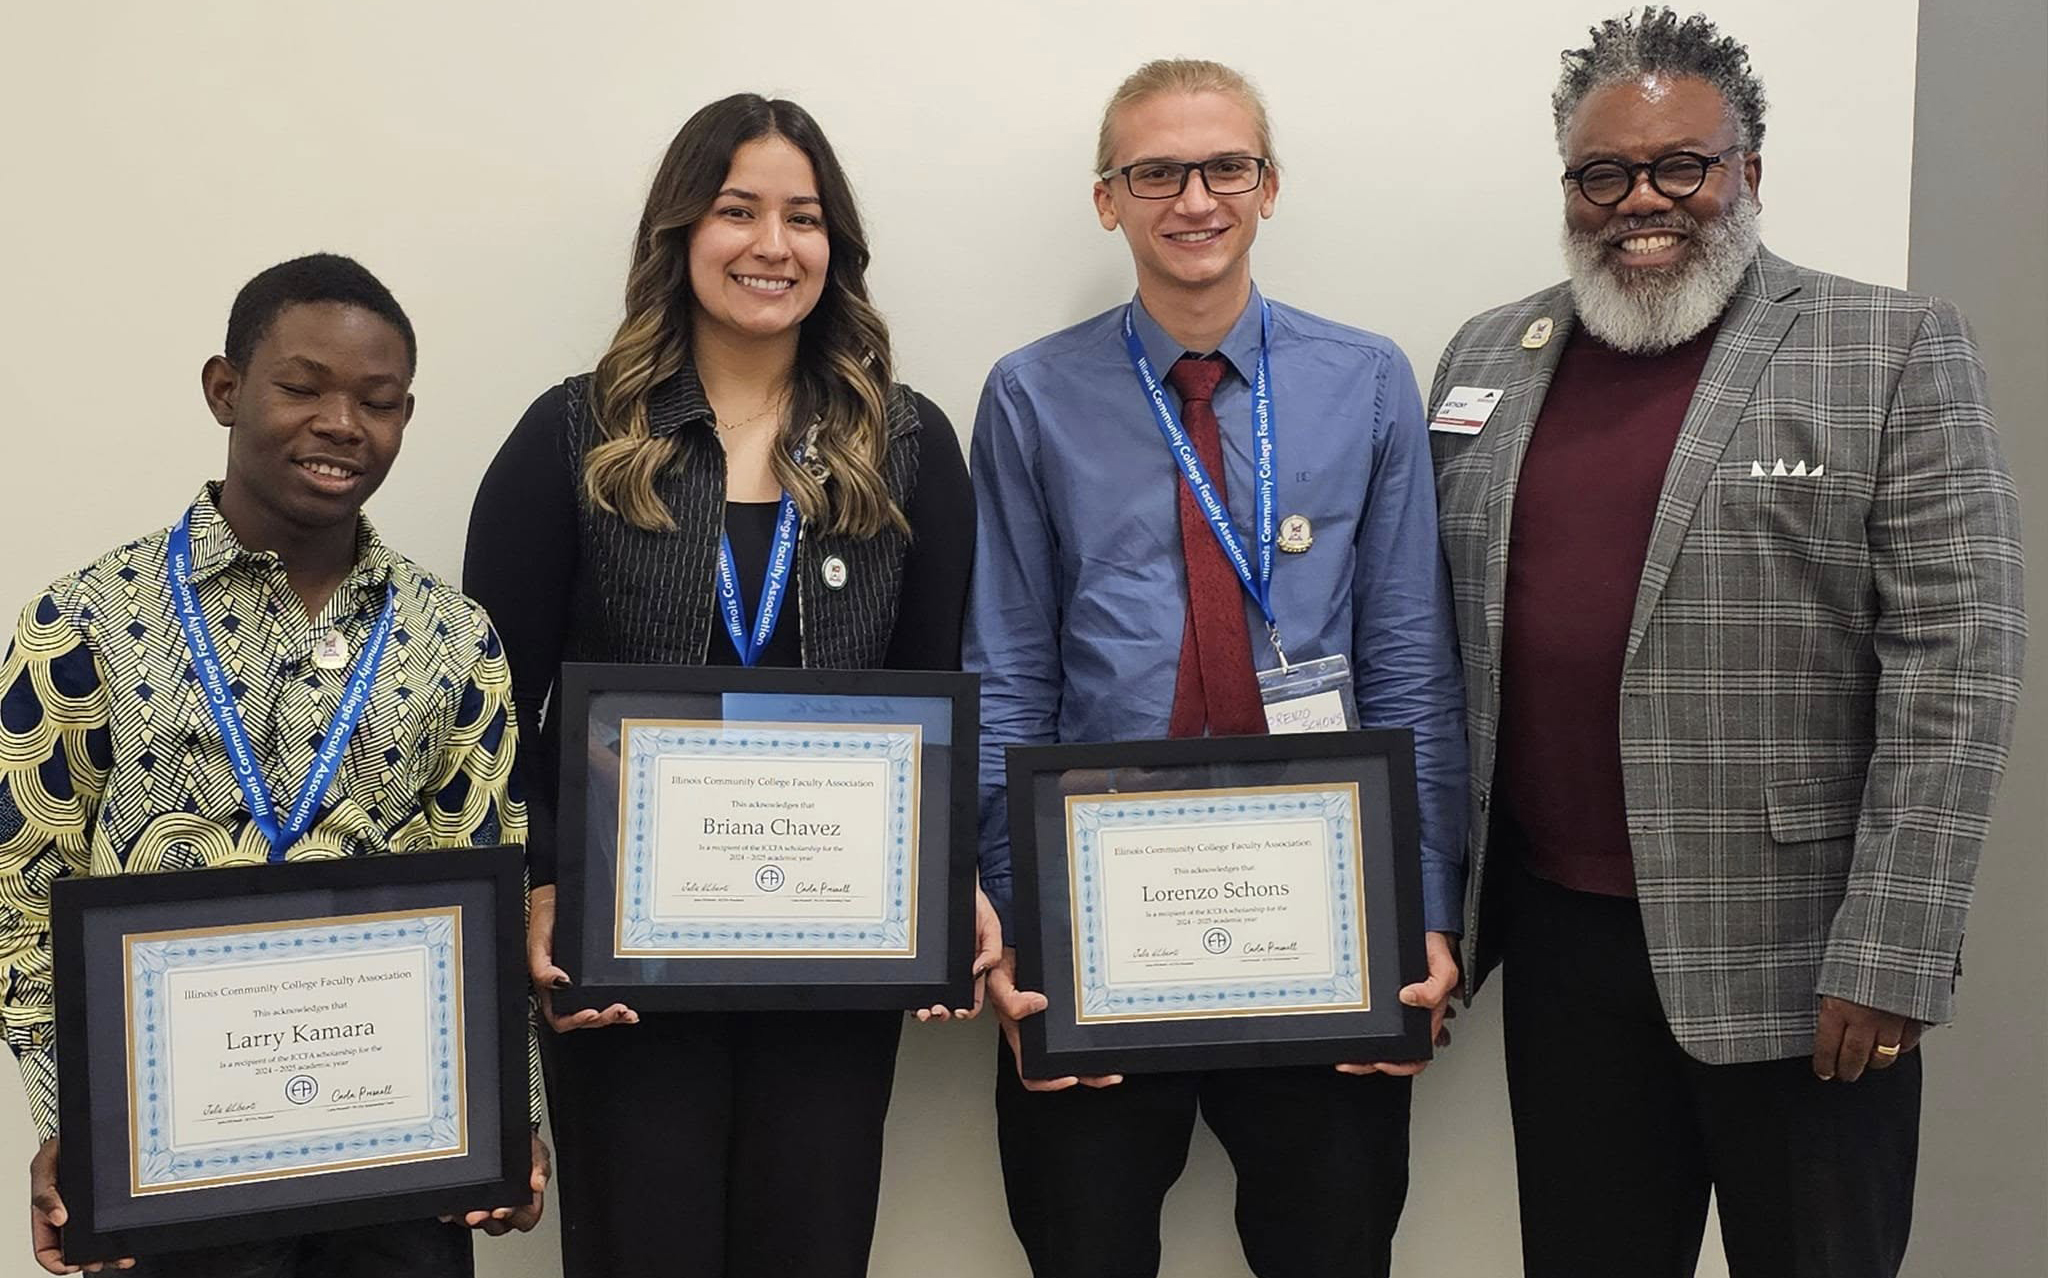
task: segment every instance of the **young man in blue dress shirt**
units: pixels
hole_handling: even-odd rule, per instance
[[[1040,340],[998,362],[980,400],[971,453],[980,522],[965,644],[967,665],[983,677],[982,885],[1007,922],[1011,891],[1004,765],[1007,746],[1266,731],[1254,671],[1278,665],[1265,617],[1238,582],[1166,444],[1125,342],[1125,316],[1242,530],[1253,526],[1253,385],[1263,350],[1269,371],[1280,530],[1270,601],[1290,659],[1347,658],[1363,725],[1413,729],[1418,758],[1429,979],[1402,991],[1402,1001],[1441,1012],[1457,981],[1454,941],[1462,926],[1465,759],[1459,670],[1423,412],[1408,360],[1386,339],[1265,301],[1253,285],[1248,255],[1260,221],[1274,212],[1279,182],[1263,102],[1240,74],[1212,62],[1158,61],[1139,69],[1109,102],[1100,137],[1094,200],[1104,229],[1124,231],[1139,276],[1136,301]],[[1042,994],[1017,989],[1013,949],[989,984],[1004,1029],[996,1102],[1010,1217],[1039,1278],[1129,1278],[1158,1272],[1160,1206],[1182,1168],[1198,1110],[1225,1145],[1238,1175],[1237,1218],[1246,1257],[1260,1278],[1385,1274],[1406,1190],[1410,1080],[1421,1064],[1393,1062],[1025,1081],[1015,1066],[1016,1021],[1046,1008]]]

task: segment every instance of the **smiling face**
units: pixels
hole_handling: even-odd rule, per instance
[[[231,431],[225,484],[238,507],[262,512],[266,523],[309,533],[353,524],[360,507],[380,487],[400,449],[404,429],[412,414],[411,371],[405,340],[397,328],[377,313],[345,302],[293,304],[282,310],[254,346],[243,369],[219,355],[209,360],[202,374],[203,389],[214,418]]]
[[[1678,150],[1726,157],[1708,170],[1699,191],[1674,201],[1657,190],[1642,172],[1619,204],[1605,208],[1586,199],[1575,182],[1565,181],[1565,251],[1577,308],[1587,330],[1614,348],[1649,354],[1678,345],[1701,333],[1720,316],[1757,252],[1761,157],[1738,149],[1737,126],[1720,92],[1699,78],[1650,76],[1597,88],[1578,106],[1565,136],[1565,165],[1572,170],[1598,159],[1645,165]]]
[[[689,230],[688,264],[698,323],[714,325],[741,339],[781,336],[792,332],[816,306],[827,283],[830,248],[817,181],[811,164],[802,151],[781,137],[767,137],[744,143],[734,153],[727,175],[709,211]]]
[[[1642,165],[1679,150],[1712,156],[1731,151],[1739,142],[1735,121],[1719,91],[1700,78],[1654,76],[1608,85],[1589,94],[1574,113],[1565,141],[1566,167],[1575,169],[1597,159]],[[1701,230],[1731,212],[1746,195],[1754,197],[1761,179],[1761,159],[1753,153],[1735,151],[1709,171],[1699,191],[1676,201],[1658,192],[1643,174],[1619,204],[1605,208],[1585,199],[1575,183],[1565,183],[1566,221],[1574,235],[1598,237],[1606,264],[1616,272],[1678,271],[1693,257]]]
[[[1136,265],[1141,292],[1237,290],[1249,279],[1249,253],[1261,219],[1273,215],[1278,193],[1278,172],[1268,165],[1261,186],[1241,195],[1212,196],[1201,176],[1191,173],[1179,198],[1146,200],[1133,196],[1124,178],[1114,175],[1095,184],[1094,199],[1103,228],[1123,231]],[[1226,156],[1263,156],[1256,122],[1244,103],[1225,93],[1163,91],[1125,105],[1115,117],[1112,169],[1146,160],[1203,161]]]

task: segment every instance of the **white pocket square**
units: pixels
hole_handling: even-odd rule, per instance
[[[1784,459],[1779,457],[1772,468],[1767,471],[1761,461],[1753,461],[1749,475],[1753,478],[1815,478],[1822,477],[1824,473],[1824,465],[1815,465],[1809,470],[1806,462],[1802,459],[1789,469]]]

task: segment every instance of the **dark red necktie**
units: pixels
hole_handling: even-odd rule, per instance
[[[1253,669],[1242,584],[1178,467],[1174,478],[1188,588],[1188,605],[1168,735],[1172,736],[1264,734],[1267,729]],[[1181,422],[1206,469],[1219,499],[1227,498],[1220,430],[1212,400],[1226,366],[1221,359],[1190,356],[1179,358],[1166,378],[1181,397]]]

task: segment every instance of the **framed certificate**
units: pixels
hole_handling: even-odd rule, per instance
[[[531,1193],[523,931],[523,849],[501,847],[59,880],[52,890],[61,1148],[59,1186],[69,1212],[62,1245],[73,1264],[524,1203]]]
[[[557,960],[574,982],[552,996],[558,1012],[624,1002],[640,1011],[727,1008],[902,1009],[971,1000],[978,679],[959,673],[568,664],[561,683],[563,757],[558,824]]]
[[[1019,748],[1008,752],[1008,791],[1021,983],[1048,996],[1049,1010],[1019,1023],[1026,1077],[1379,1060],[1424,1060],[1431,1055],[1428,1013],[1398,1003],[1399,989],[1425,977],[1413,739],[1406,730],[1367,731]]]

